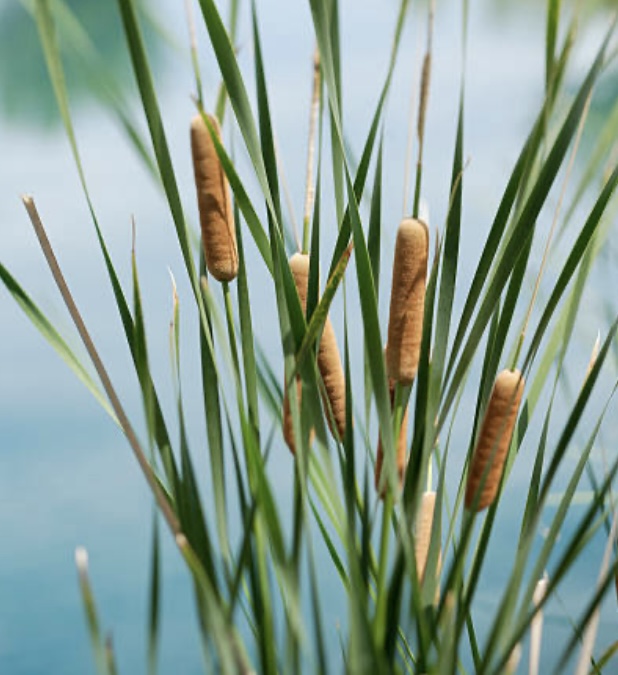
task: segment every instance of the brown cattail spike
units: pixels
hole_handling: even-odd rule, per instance
[[[395,250],[386,354],[388,377],[403,384],[411,384],[417,372],[422,334],[428,252],[428,228],[422,221],[410,218],[402,220],[398,231]]]
[[[408,418],[408,408],[406,407],[403,416],[397,442],[396,455],[396,466],[400,488],[402,487],[407,463],[407,440]],[[387,488],[387,482],[382,479],[382,471],[384,456],[381,439],[379,436],[377,449],[374,480],[375,488],[382,500],[385,496]],[[395,382],[389,379],[389,387],[391,410],[394,404],[395,390]]]
[[[524,387],[524,379],[517,369],[500,371],[496,379],[478,437],[468,473],[465,500],[466,509],[474,508],[478,511],[485,509],[494,501],[499,487],[507,454],[519,408]]]
[[[196,115],[191,122],[191,143],[199,211],[205,259],[208,270],[218,281],[230,281],[236,277],[238,270],[238,258],[236,238],[229,186],[207,126],[201,115]],[[219,137],[221,132],[216,117],[206,116],[215,128]]]
[[[334,436],[338,436],[339,440],[343,440],[346,427],[346,415],[345,378],[340,355],[333,327],[329,317],[327,317],[324,326],[318,349],[318,366],[324,383],[326,398],[324,405],[326,412],[326,416],[329,427]],[[336,428],[337,434],[333,428],[333,421]]]
[[[289,262],[291,271],[299,297],[300,303],[304,313],[306,309],[309,269],[309,257],[298,253],[292,256]],[[295,454],[295,445],[292,418],[288,393],[286,388],[284,392],[283,409],[283,432],[284,438],[292,454]],[[301,402],[302,385],[300,377],[296,376],[296,389],[299,408],[300,410]]]
[[[345,379],[335,335],[331,320],[327,317],[319,344],[317,362],[324,384],[326,398],[324,402],[326,410],[326,416],[331,432],[335,435],[331,422],[331,413],[334,420],[338,437],[343,440],[346,425],[345,414]],[[290,258],[289,264],[298,294],[303,313],[306,312],[309,272],[309,255],[297,253]],[[286,424],[285,416],[286,400],[284,400],[284,436]],[[289,412],[289,401],[287,404]],[[286,437],[289,447],[290,443]]]

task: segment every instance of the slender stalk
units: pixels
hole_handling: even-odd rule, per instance
[[[586,102],[578,127],[573,148],[568,163],[562,187],[546,243],[539,271],[535,283],[531,299],[528,307],[511,366],[513,368],[516,366],[525,338],[532,312],[538,293],[542,276],[547,264],[552,241],[555,230],[559,217],[567,188],[579,147],[584,127],[589,111],[592,93],[591,91]]]
[[[377,578],[376,583],[377,592],[376,605],[375,625],[377,633],[376,641],[379,648],[383,647],[386,637],[384,630],[386,626],[386,620],[388,593],[388,586],[386,582],[388,559],[389,538],[394,505],[394,500],[392,490],[387,490],[384,498],[381,528]]]
[[[198,107],[201,111],[204,107],[203,92],[199,62],[197,44],[197,40],[194,17],[192,7],[192,0],[185,0],[185,9],[189,34],[191,59],[195,77]]]
[[[408,136],[404,168],[403,212],[401,217],[404,218],[408,215],[408,201],[410,178],[414,139],[415,134],[414,113],[416,109],[416,83],[414,80],[410,97],[408,129]]]
[[[320,70],[320,55],[317,45],[314,50],[313,59],[313,74],[312,91],[310,111],[309,133],[307,157],[306,180],[304,209],[303,216],[303,229],[302,252],[308,254],[310,242],[310,224],[311,216],[315,194],[315,185],[313,180],[315,157],[316,136],[317,124],[320,108],[321,77]]]
[[[284,168],[282,159],[276,144],[275,145],[276,158],[278,174],[287,210],[290,220],[297,248],[300,252],[301,248],[301,244],[298,225],[296,217],[294,213],[294,205],[289,185]]]
[[[237,346],[236,333],[234,323],[233,309],[230,288],[228,282],[222,282],[222,287],[224,299],[228,336],[233,363],[237,390],[237,395],[242,398],[242,385],[240,381],[240,363]]]
[[[433,29],[435,6],[435,0],[431,0],[428,12],[427,43],[427,49],[423,61],[420,88],[417,128],[418,146],[417,168],[414,198],[412,213],[413,217],[418,217],[420,201],[422,179],[426,113],[428,105],[431,74],[431,68],[433,37]]]
[[[29,216],[42,250],[59,290],[98,375],[112,407],[125,434],[137,461],[152,492],[159,508],[171,531],[176,536],[181,534],[180,524],[149,463],[117,395],[101,359],[96,349],[63,275],[41,219],[31,196],[23,196],[22,200]]]

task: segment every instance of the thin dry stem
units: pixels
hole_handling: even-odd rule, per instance
[[[408,125],[408,134],[405,159],[404,172],[403,210],[402,219],[409,215],[407,203],[410,186],[410,182],[412,158],[414,138],[414,133],[413,112],[416,108],[416,88],[413,84],[410,97],[410,109]]]
[[[172,533],[177,536],[180,532],[180,524],[172,510],[142,449],[135,433],[122,406],[101,359],[96,349],[66,282],[52,248],[32,197],[23,195],[22,200],[27,211],[44,254],[58,288],[87,351],[91,359],[114,411],[131,447],[141,469],[160,509]]]
[[[531,300],[526,315],[520,338],[520,344],[523,343],[533,308],[540,286],[541,279],[547,263],[551,244],[562,206],[580,143],[586,119],[588,115],[591,99],[591,93],[587,99],[581,119],[580,119],[574,144],[567,167],[565,176],[552,223],[545,247],[541,264],[535,283]]]
[[[201,108],[203,104],[203,96],[201,80],[201,76],[199,68],[199,63],[197,41],[196,27],[192,7],[192,0],[185,0],[185,10],[187,21],[189,36],[191,57],[195,75],[197,94],[200,105]]]
[[[597,634],[600,617],[600,608],[598,604],[585,627],[580,655],[575,673],[575,675],[585,675],[589,672],[593,649]],[[611,527],[599,572],[597,588],[601,586],[608,571],[616,537],[617,527],[617,517],[615,512],[614,514]]]
[[[298,224],[294,212],[294,208],[293,201],[286,177],[286,173],[283,165],[283,161],[279,152],[276,137],[275,138],[275,154],[279,177],[283,192],[286,207],[291,221],[294,238],[297,246],[297,250],[300,251],[301,247]]]
[[[320,55],[316,44],[313,55],[313,74],[311,104],[310,109],[309,132],[307,158],[306,181],[304,209],[303,216],[303,253],[308,251],[309,227],[315,194],[315,186],[313,178],[314,170],[316,142],[316,132],[320,106],[321,77],[320,64]]]
[[[529,675],[538,675],[539,669],[543,622],[543,614],[542,610],[539,606],[543,603],[549,581],[546,573],[537,583],[533,595],[533,602],[535,607],[539,607],[531,622],[530,648],[529,661]]]
[[[197,41],[195,24],[193,12],[192,7],[192,0],[185,0],[185,9],[189,34],[190,43],[190,47],[192,51],[197,52]]]

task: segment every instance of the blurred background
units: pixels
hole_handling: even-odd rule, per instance
[[[72,675],[94,672],[73,559],[75,547],[84,544],[90,555],[90,568],[103,626],[111,632],[121,673],[145,673],[148,584],[153,503],[122,434],[33,327],[5,290],[0,288],[0,673],[15,675],[45,673]],[[183,382],[193,450],[200,470],[207,472],[198,369],[197,326],[190,310],[191,297],[169,213],[157,184],[127,138],[125,123],[130,119],[146,138],[146,131],[115,2],[64,0],[73,13],[57,16],[77,141],[94,207],[127,294],[130,290],[131,217],[136,221],[136,247],[153,365],[161,395],[174,429],[168,337],[172,303],[170,270],[178,285],[183,336]],[[54,286],[20,200],[24,192],[33,195],[74,295],[121,397],[141,431],[142,410],[137,385],[83,193],[47,75],[35,26],[24,2],[0,3],[0,259],[56,324],[79,355],[84,353]],[[475,261],[510,172],[541,103],[544,89],[545,3],[483,0],[470,4],[466,84],[464,211],[462,260]],[[313,42],[308,4],[260,0],[258,10],[278,149],[296,222],[302,217]],[[188,134],[195,93],[184,4],[170,0],[141,3],[141,16],[166,129],[189,220],[197,221]],[[436,5],[432,88],[428,113],[424,191],[432,226],[442,230],[447,207],[461,68],[461,3],[445,0]],[[359,153],[386,71],[398,3],[341,1],[345,130],[353,152]],[[405,155],[411,104],[415,111],[420,65],[426,42],[426,15],[423,3],[414,3],[385,115],[384,256],[388,266],[395,228],[411,197],[404,198]],[[189,577],[164,532],[161,672],[202,673]],[[610,240],[586,297],[587,319],[578,323],[573,369],[583,374],[597,331],[605,332],[611,317],[607,288],[615,288],[616,244]],[[566,595],[548,609],[542,663],[552,665],[551,641],[569,635],[569,621],[594,583],[604,543],[600,536],[595,562],[581,565]],[[275,314],[269,283],[254,248],[248,243],[252,303],[260,320],[260,342],[273,365],[280,355],[275,323],[261,319]],[[587,3],[590,17],[583,27],[565,88],[575,91],[596,50],[607,21],[609,3]],[[617,101],[618,77],[610,70],[595,96],[580,155],[586,156]],[[220,78],[201,24],[198,39],[207,108],[213,109]],[[246,2],[242,3],[238,35],[239,59],[251,91],[253,79],[250,31]],[[481,626],[501,581],[499,564],[487,574],[477,599]],[[292,460],[281,442],[271,473],[290,495]],[[614,597],[604,614],[598,643],[607,646],[618,629]],[[252,186],[251,167],[238,141],[227,134],[242,174]],[[336,625],[345,626],[346,606],[327,607],[333,627],[333,646],[337,649]],[[527,479],[527,468],[522,458],[508,487],[515,493]],[[474,267],[463,264],[461,285],[464,290]],[[606,427],[608,446],[616,437],[616,421]],[[381,297],[381,310],[386,318],[387,300]],[[362,342],[351,346],[362,354]]]

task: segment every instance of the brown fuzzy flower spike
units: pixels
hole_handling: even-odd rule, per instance
[[[309,269],[309,256],[296,253],[289,260],[290,269],[295,283],[303,313],[306,311],[307,296]],[[283,407],[283,430],[284,438],[292,454],[295,454],[295,446],[291,411],[287,387],[284,392]],[[297,375],[296,382],[298,403],[300,409],[302,389],[301,378]]]
[[[428,228],[422,221],[411,218],[402,220],[398,230],[395,249],[386,353],[387,370],[389,378],[406,385],[411,384],[417,372],[420,352],[423,322],[429,239]]]
[[[238,270],[238,257],[234,221],[229,186],[207,126],[199,113],[191,121],[191,143],[199,212],[205,259],[208,270],[218,281],[231,281],[236,277]],[[220,130],[218,122],[215,117],[208,115],[209,120],[215,128],[220,138]]]
[[[345,379],[339,351],[333,327],[329,317],[326,318],[318,349],[317,362],[324,383],[325,393],[324,405],[326,412],[327,421],[333,435],[343,439],[346,425],[345,414]],[[289,262],[303,312],[306,312],[309,274],[309,258],[307,254],[296,253],[291,257]],[[286,412],[290,416],[289,403],[286,396],[284,400],[284,436],[286,428],[291,429],[291,420],[286,420]],[[331,413],[336,427],[336,435],[331,420]],[[290,442],[286,436],[286,441],[293,452]]]
[[[340,355],[333,327],[329,317],[327,317],[324,326],[318,349],[318,365],[324,384],[326,395],[324,402],[327,421],[332,434],[343,441],[346,427],[346,409],[345,378]],[[333,427],[333,419],[337,433]],[[328,409],[330,406],[330,414]]]
[[[524,388],[524,381],[519,370],[507,370],[500,371],[496,378],[475,447],[468,473],[465,500],[465,505],[467,509],[475,508],[478,512],[491,505],[495,498],[499,487]],[[480,489],[480,497],[476,495]]]

